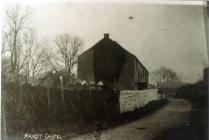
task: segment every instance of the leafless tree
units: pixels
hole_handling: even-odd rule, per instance
[[[161,67],[152,73],[152,80],[155,82],[170,82],[179,81],[179,79],[176,73],[170,69],[165,67],[166,66],[161,66]]]
[[[2,38],[1,47],[2,45],[1,50],[1,55],[3,55],[8,51],[10,50],[7,48],[7,45],[6,36],[5,32],[2,31]]]
[[[23,33],[28,29],[28,25],[31,17],[30,11],[28,10],[21,11],[18,5],[14,6],[16,7],[12,7],[7,10],[6,15],[6,24],[2,34],[2,47],[1,54],[5,53],[7,51],[9,52],[10,66],[10,72],[14,74],[19,74],[24,64],[24,60],[23,62],[21,59],[22,41],[21,40]]]
[[[36,33],[35,35],[35,30],[31,28],[31,22],[30,24],[32,17],[31,12],[32,11],[25,8],[21,8],[17,5],[14,6],[16,7],[12,7],[7,10],[6,15],[6,22],[5,27],[2,33],[2,48],[1,52],[2,56],[2,68],[6,71],[16,76],[21,75],[25,76],[27,82],[27,77],[32,77],[30,78],[35,79],[37,78],[46,71],[47,71],[47,62],[49,58],[46,57],[48,53],[49,53],[47,48],[48,44],[46,40],[38,40]]]
[[[67,77],[70,78],[71,75],[73,74],[73,70],[77,64],[77,60],[78,52],[82,45],[83,45],[83,41],[78,37],[74,36],[71,36],[67,34],[63,34],[58,36],[57,36],[54,41],[58,49],[58,56],[56,58],[57,60],[56,65],[62,66],[65,72]]]
[[[22,74],[26,76],[27,77],[29,76],[33,78],[37,78],[41,74],[45,72],[46,64],[47,60],[48,61],[45,56],[45,52],[47,47],[47,43],[44,39],[44,41],[37,41],[37,39],[33,31],[29,32],[31,33],[25,33],[23,38],[23,48],[22,55],[23,53],[24,64],[22,72]]]

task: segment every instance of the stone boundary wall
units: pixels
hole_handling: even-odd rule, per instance
[[[159,100],[160,98],[160,94],[158,94],[158,89],[149,89],[147,90],[121,90],[120,93],[120,97],[119,102],[120,100],[120,113],[128,112],[129,111],[133,111],[134,109],[142,107],[151,101],[155,100]]]

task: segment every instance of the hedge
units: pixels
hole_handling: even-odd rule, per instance
[[[3,114],[5,115],[7,128],[8,133],[16,133],[22,130],[24,131],[39,128],[44,128],[66,124],[69,125],[76,124],[80,124],[91,125],[99,121],[105,122],[110,124],[117,120],[120,114],[119,110],[119,91],[114,91],[108,88],[97,86],[69,89],[63,89],[64,97],[64,104],[62,101],[62,93],[60,88],[50,88],[38,86],[22,85],[21,86],[16,83],[8,83],[2,86],[2,106]]]

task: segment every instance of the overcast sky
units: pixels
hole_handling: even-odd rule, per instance
[[[201,78],[203,68],[208,66],[208,60],[203,12],[203,8],[199,6],[161,5],[130,4],[108,3],[68,3],[57,3],[45,4],[47,3],[33,5],[34,26],[37,30],[40,37],[45,37],[52,41],[57,34],[64,33],[68,33],[72,35],[76,35],[83,39],[85,44],[82,50],[83,51],[93,46],[98,41],[103,38],[103,33],[110,33],[110,38],[116,41],[122,46],[134,54],[145,66],[150,72],[158,68],[163,65],[175,71],[181,78],[185,82],[193,82]]]

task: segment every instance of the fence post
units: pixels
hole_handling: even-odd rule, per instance
[[[19,100],[19,117],[20,121],[21,125],[20,123],[21,128],[19,134],[19,139],[22,140],[23,138],[23,134],[24,136],[23,132],[24,122],[22,117],[23,111],[23,97],[22,88],[22,84],[21,86],[22,82],[21,84],[22,78],[20,74],[18,77],[19,82],[18,80],[19,84],[19,97],[20,95]]]
[[[64,104],[64,96],[63,85],[63,81],[62,76],[60,76],[61,86],[61,90],[62,102],[63,106]]]
[[[50,108],[50,97],[49,84],[47,87],[47,91],[48,103],[48,111]]]

